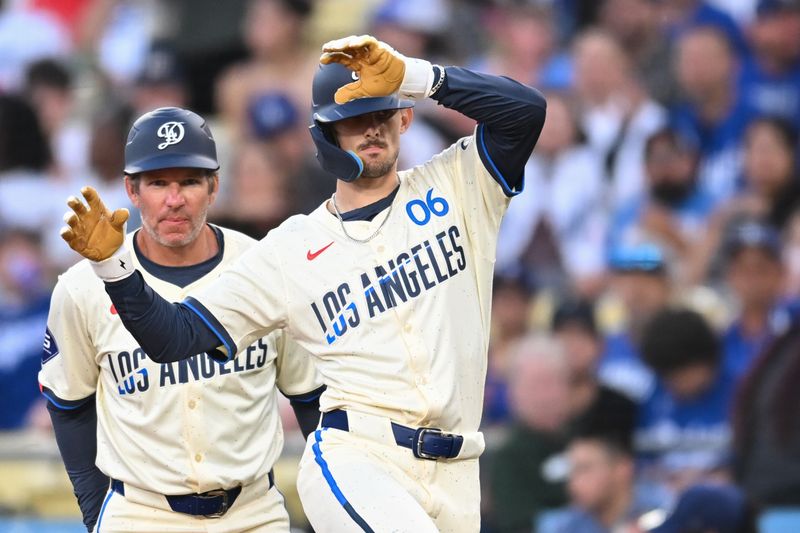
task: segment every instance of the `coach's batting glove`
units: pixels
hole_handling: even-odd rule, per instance
[[[320,63],[325,64],[337,62],[356,72],[359,79],[338,89],[335,95],[335,101],[340,105],[357,98],[386,96],[397,93],[403,98],[418,99],[430,96],[435,76],[432,64],[425,60],[405,57],[386,44],[368,35],[347,37],[329,42],[323,45]]]
[[[61,236],[71,248],[90,261],[98,276],[107,281],[119,280],[131,274],[134,269],[130,266],[129,253],[123,245],[125,237],[125,224],[129,217],[128,209],[117,209],[112,213],[104,204],[93,187],[86,186],[80,190],[89,207],[74,196],[68,198],[67,204],[73,210],[65,214],[64,219],[68,226],[61,229]]]

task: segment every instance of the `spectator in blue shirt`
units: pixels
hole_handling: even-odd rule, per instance
[[[634,459],[630,444],[606,434],[587,432],[572,439],[567,450],[570,467],[568,485],[571,507],[553,518],[548,526],[539,528],[540,533],[609,533],[622,530],[627,526],[637,521],[639,517],[654,508],[634,487],[635,477]]]
[[[729,416],[735,389],[735,381],[722,364],[719,341],[715,333],[701,315],[687,309],[676,308],[660,311],[646,326],[641,343],[642,357],[657,375],[656,384],[651,394],[640,407],[634,445],[641,465],[640,478],[643,483],[662,489],[679,491],[694,483],[712,479],[726,479],[729,468],[732,432]]]
[[[746,50],[747,46],[741,29],[732,16],[704,0],[661,0],[656,2],[660,8],[660,18],[669,37],[673,39],[679,38],[681,34],[698,26],[708,26],[713,27],[724,34],[731,43],[736,53],[741,55]]]
[[[609,232],[608,244],[610,250],[638,245],[642,243],[656,242],[680,259],[679,265],[692,250],[713,208],[713,201],[710,195],[698,187],[696,175],[697,163],[697,151],[689,141],[673,129],[663,128],[651,135],[645,143],[645,155],[646,191],[625,205],[614,215]]]
[[[41,337],[46,325],[49,302],[49,295],[47,270],[38,235],[24,230],[0,228],[0,341],[4,349],[0,353],[0,430],[18,429],[25,426],[35,404],[41,400],[38,387],[37,376],[41,365],[42,347]]]
[[[738,305],[738,314],[723,335],[723,363],[727,371],[739,379],[749,371],[754,360],[767,344],[789,326],[790,320],[789,312],[781,303],[781,292],[783,287],[784,271],[781,260],[781,245],[779,235],[775,229],[761,222],[752,221],[739,224],[732,229],[723,249],[723,254],[726,260],[727,283]]]
[[[736,181],[740,171],[740,143],[750,116],[735,87],[737,59],[729,39],[717,28],[710,26],[699,26],[688,30],[680,36],[676,44],[675,57],[676,76],[684,96],[684,102],[673,109],[671,119],[677,130],[695,141],[699,147],[700,161],[698,176],[700,185],[718,200],[727,199],[735,193],[739,185]]]
[[[599,380],[608,386],[625,394],[637,403],[642,401],[651,394],[654,383],[653,373],[642,361],[637,347],[645,324],[655,314],[668,305],[671,293],[671,284],[663,251],[657,246],[650,243],[636,246],[622,247],[613,251],[609,259],[609,268],[611,272],[610,287],[612,293],[620,300],[626,316],[624,328],[608,335],[605,344],[605,351],[600,360],[598,371]]]
[[[748,34],[752,47],[752,52],[743,63],[739,82],[741,93],[745,103],[754,113],[779,116],[792,122],[796,127],[800,127],[800,2],[796,0],[761,0],[758,5],[756,19],[749,29]]]
[[[711,216],[707,227],[690,257],[690,279],[693,283],[718,282],[722,272],[719,252],[725,232],[736,225],[749,219],[760,219],[782,232],[789,232],[789,221],[800,203],[800,176],[796,151],[798,146],[798,133],[791,123],[781,118],[762,115],[749,123],[744,140],[743,167],[744,190],[735,197],[719,206]]]

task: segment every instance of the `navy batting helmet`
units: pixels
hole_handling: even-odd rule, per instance
[[[352,181],[359,177],[363,170],[363,162],[354,152],[341,149],[329,124],[341,120],[372,112],[413,107],[415,103],[411,100],[401,99],[398,95],[358,98],[343,104],[335,103],[334,95],[339,88],[358,79],[357,73],[338,63],[320,65],[314,77],[312,91],[312,117],[313,123],[309,129],[317,149],[317,158],[323,168],[344,181]]]
[[[176,107],[163,107],[147,113],[137,119],[130,130],[125,148],[125,175],[166,168],[195,168],[213,170],[219,169],[216,152],[215,142],[205,120],[194,112]]]

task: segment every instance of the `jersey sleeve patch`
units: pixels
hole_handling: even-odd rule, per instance
[[[61,353],[60,352],[55,338],[49,327],[46,330],[43,342],[43,348],[41,356],[41,363],[43,365]]]
[[[484,124],[480,123],[477,128],[476,137],[477,138],[476,149],[483,164],[492,177],[501,187],[504,193],[508,197],[512,197],[521,193],[524,188],[524,175],[516,188],[512,189],[508,183],[507,179],[502,174],[492,159],[487,150],[484,138]],[[466,149],[466,145],[462,144],[462,148]]]
[[[85,398],[78,400],[67,400],[60,398],[50,389],[39,384],[39,387],[42,394],[51,404],[60,409],[65,410],[72,410],[78,408],[94,397],[94,394],[90,395]]]
[[[218,349],[208,352],[209,356],[217,360],[225,361],[233,359],[236,355],[237,351],[236,346],[233,340],[222,325],[205,306],[195,299],[191,297],[187,297],[181,304],[185,306],[200,317],[200,318],[210,330],[221,342],[220,348],[224,348],[224,350]]]

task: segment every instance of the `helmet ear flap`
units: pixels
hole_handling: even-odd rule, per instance
[[[349,182],[353,181],[359,177],[363,171],[363,162],[354,152],[341,149],[332,137],[331,133],[325,131],[325,127],[319,124],[314,124],[310,126],[310,132],[317,150],[316,156],[322,167],[327,171],[333,174],[338,178],[344,181]]]

